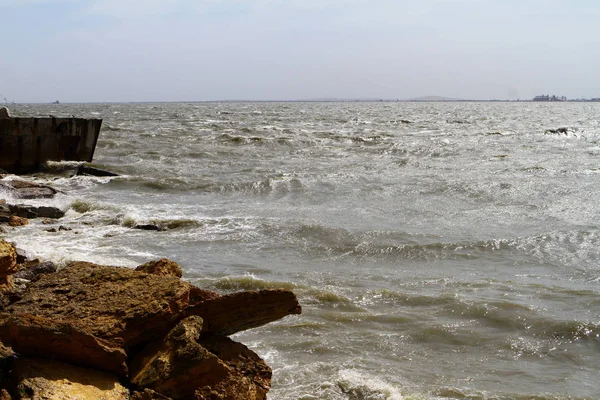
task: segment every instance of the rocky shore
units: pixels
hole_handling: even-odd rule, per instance
[[[175,399],[265,399],[270,386],[271,370],[259,356],[245,346],[228,338],[231,334],[266,324],[292,314],[300,314],[301,308],[294,293],[284,290],[249,291],[224,295],[197,287],[183,280],[181,270],[175,262],[165,259],[148,262],[134,269],[72,261],[60,269],[50,261],[30,259],[9,240],[10,231],[28,223],[30,218],[42,218],[43,222],[60,219],[65,212],[52,207],[34,207],[19,203],[17,199],[53,197],[56,191],[48,186],[35,184],[19,178],[3,177],[0,187],[12,200],[0,200],[0,221],[4,239],[0,239],[0,399]]]

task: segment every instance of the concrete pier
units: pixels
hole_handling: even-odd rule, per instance
[[[48,161],[78,161],[91,162],[93,157],[103,119],[66,118],[44,117],[18,118],[0,118],[0,168],[10,173],[20,174],[38,171]]]

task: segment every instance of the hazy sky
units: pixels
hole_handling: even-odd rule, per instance
[[[537,94],[555,94],[570,97],[600,97],[600,0],[113,0],[0,0],[2,51],[0,58],[0,93],[12,102],[173,101],[235,99],[391,98],[403,99],[431,95],[475,99],[530,98]]]

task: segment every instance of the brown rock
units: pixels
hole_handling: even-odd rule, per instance
[[[172,400],[172,399],[168,397],[154,391],[146,388],[141,391],[137,391],[132,393],[131,398],[131,400]]]
[[[138,266],[134,270],[162,276],[172,276],[180,278],[182,277],[182,273],[181,269],[177,263],[165,258],[161,258],[163,259],[148,262]]]
[[[0,340],[10,344],[19,353],[60,360],[84,366],[96,367],[123,377],[127,375],[127,369],[124,364],[125,354],[131,347],[144,344],[159,337],[164,337],[171,327],[184,317],[183,310],[203,301],[220,297],[217,293],[199,289],[174,277],[159,276],[137,272],[127,268],[101,266],[84,262],[75,262],[53,274],[42,275],[39,280],[30,284],[22,299],[6,308],[3,318],[0,313]]]
[[[214,355],[197,343],[202,329],[202,318],[193,316],[180,321],[169,333],[162,343],[153,344],[146,348],[131,364],[131,382],[136,385],[149,388],[174,399],[186,399],[193,398],[196,388],[200,385],[213,385],[225,379],[228,373],[226,365]]]
[[[201,400],[264,400],[269,389],[272,375],[272,371],[258,355],[245,346],[226,337],[218,336],[210,336],[199,339],[199,343],[227,365],[229,372],[228,377],[215,385],[199,387],[196,392],[196,399]]]
[[[72,320],[68,321],[29,314],[18,313],[11,315],[3,314],[0,321],[0,340],[6,343],[10,343],[11,347],[19,353],[26,356],[52,358],[69,362],[77,365],[88,366],[112,373],[121,377],[127,376],[126,353],[120,346],[95,336],[81,324]]]
[[[265,399],[270,386],[271,370],[257,355],[244,346],[224,337],[212,337],[199,340],[202,329],[202,318],[195,316],[191,316],[181,321],[167,336],[162,343],[153,343],[141,352],[131,363],[132,379],[133,384],[146,387],[175,399],[209,399],[250,400]]]
[[[286,290],[264,290],[258,291],[240,292],[207,300],[186,310],[186,315],[198,315],[204,320],[203,333],[209,333],[227,336],[240,331],[260,326],[279,319],[291,314],[301,314],[301,307],[294,293]]]
[[[28,219],[26,218],[13,215],[9,217],[8,225],[13,227],[24,226],[28,225],[29,223]]]
[[[129,390],[121,385],[116,376],[95,370],[82,368],[51,360],[43,359],[31,359],[23,358],[15,361],[15,368],[13,372],[13,380],[18,383],[17,392],[21,394],[21,399],[85,400],[110,400],[129,399]]]
[[[0,389],[0,400],[12,400],[12,396],[4,389]]]
[[[0,277],[12,274],[12,273],[16,272],[16,260],[17,256],[16,254],[16,250],[13,244],[0,239]]]

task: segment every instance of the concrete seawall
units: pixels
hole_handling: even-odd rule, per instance
[[[0,118],[0,168],[8,172],[17,174],[34,172],[40,169],[48,161],[80,161],[91,162],[100,131],[102,119],[66,118],[43,117],[21,118]]]

